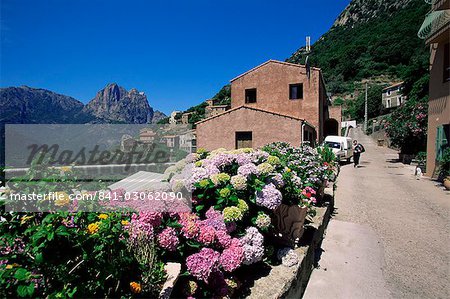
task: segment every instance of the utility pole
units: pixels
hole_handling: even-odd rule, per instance
[[[365,112],[364,129],[364,133],[367,134],[368,115],[368,84],[366,80],[365,87]]]

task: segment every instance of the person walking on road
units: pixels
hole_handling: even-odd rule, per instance
[[[356,140],[354,140],[353,143],[353,154],[354,166],[355,168],[358,167],[361,154],[361,153],[365,152],[365,150],[363,146]]]

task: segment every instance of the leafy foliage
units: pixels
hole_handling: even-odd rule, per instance
[[[439,177],[443,179],[444,178],[447,176],[450,176],[450,147],[448,147],[444,150],[443,155],[439,162],[440,164],[440,170]]]
[[[355,119],[359,121],[364,119],[365,107],[365,93],[362,89],[356,100],[348,100],[344,101],[344,115],[350,119]],[[371,118],[375,117],[383,113],[383,109],[381,97],[382,90],[382,86],[378,85],[371,85],[368,89],[368,117]]]
[[[230,105],[231,103],[231,86],[232,85],[228,84],[224,86],[223,86],[219,92],[212,98],[217,105]]]
[[[127,232],[123,227],[123,221],[128,221],[129,215],[117,213],[103,214],[103,217],[95,213],[86,213],[82,212],[74,213],[63,212],[55,213],[1,213],[3,219],[0,223],[0,230],[1,234],[0,243],[2,250],[0,281],[0,297],[69,297],[118,297],[122,295],[129,296],[133,293],[128,287],[130,281],[139,280],[146,271],[158,271],[148,279],[148,283],[151,287],[149,295],[158,289],[163,275],[159,262],[154,262],[155,268],[140,264],[129,251],[126,244]],[[93,224],[97,230],[88,230]]]
[[[428,72],[427,66],[429,54],[426,46],[417,36],[417,32],[430,6],[421,0],[413,0],[409,5],[391,16],[383,15],[365,22],[361,22],[344,26],[334,26],[312,46],[312,53],[308,56],[312,65],[322,68],[325,78],[328,83],[328,91],[335,93],[342,93],[354,91],[353,82],[379,75],[387,75],[409,81],[407,91],[416,80]],[[306,57],[299,51],[291,56],[287,61],[297,63],[304,63]]]
[[[392,145],[399,147],[404,154],[414,154],[426,148],[427,116],[427,111],[428,107],[427,98],[420,99],[422,100],[411,99],[385,119],[385,128],[386,132],[390,139],[391,139]]]
[[[215,94],[212,98],[213,102],[214,100],[214,105],[231,105],[231,88],[230,84],[223,86],[220,91]],[[202,103],[197,105],[190,108],[183,112],[186,113],[192,113],[189,117],[189,122],[190,124],[194,124],[199,121],[205,118],[205,107],[206,109],[208,103],[204,102]],[[168,118],[167,121],[168,123]]]

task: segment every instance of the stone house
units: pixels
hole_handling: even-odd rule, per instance
[[[428,122],[427,139],[427,175],[432,176],[436,176],[439,170],[438,163],[443,154],[444,149],[450,146],[450,52],[449,42],[450,36],[450,0],[437,0],[432,1],[431,12],[427,15],[419,32],[418,36],[424,39],[426,44],[430,47],[430,69],[429,92]]]
[[[181,124],[189,124],[189,120],[190,116],[194,114],[193,112],[185,112],[187,113],[183,113],[181,116]]]
[[[183,150],[189,153],[195,152],[196,151],[195,142],[195,130],[189,130],[179,135],[179,149]]]
[[[180,141],[180,137],[177,135],[165,135],[161,137],[160,141],[168,147],[171,148],[179,148]]]
[[[207,106],[205,108],[205,118],[211,117],[219,114],[224,112],[230,108],[229,105],[215,105],[214,101],[211,99],[206,100],[206,102]]]
[[[142,143],[150,143],[154,142],[156,135],[156,133],[150,128],[144,128],[140,130],[139,137],[139,141]]]
[[[339,135],[339,120],[329,118],[328,100],[321,70],[317,68],[273,60],[269,60],[231,80],[231,109],[198,122],[196,129],[198,147],[210,150],[221,147],[229,149],[245,147],[260,147],[268,143],[276,141],[285,141],[297,146],[306,141],[313,142],[321,142],[326,134],[333,135]]]
[[[382,94],[382,104],[385,109],[387,109],[394,108],[399,106],[404,102],[406,101],[406,96],[402,93],[403,87],[403,83],[405,82],[399,82],[394,84],[383,89]]]

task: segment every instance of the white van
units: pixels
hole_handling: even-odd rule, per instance
[[[327,136],[324,141],[324,144],[328,145],[333,151],[334,153],[338,158],[338,160],[347,160],[347,162],[350,162],[351,157],[353,156],[352,139],[353,138],[348,137],[336,136]]]

